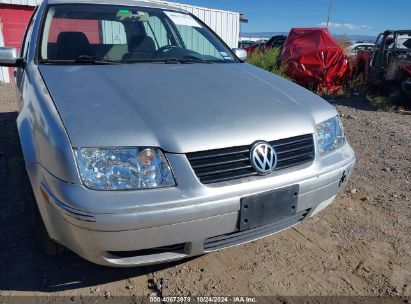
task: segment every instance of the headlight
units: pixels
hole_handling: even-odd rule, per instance
[[[160,187],[175,186],[175,181],[167,160],[162,151],[156,148],[109,148],[105,149],[95,148],[79,148],[74,150],[76,157],[81,178],[86,187],[97,190],[130,190],[156,188]]]
[[[340,147],[344,144],[345,140],[342,124],[340,118],[337,116],[320,123],[316,126],[316,136],[317,146],[320,153],[323,154],[330,152]]]

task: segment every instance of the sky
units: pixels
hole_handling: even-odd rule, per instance
[[[241,32],[287,32],[293,27],[311,27],[324,26],[327,20],[329,5],[329,0],[175,0],[175,2],[226,10],[244,13],[249,20],[249,24],[241,24]],[[332,5],[329,30],[334,34],[345,34],[350,35],[354,34],[375,36],[387,29],[411,29],[411,20],[410,16],[411,8],[411,0],[332,0]]]

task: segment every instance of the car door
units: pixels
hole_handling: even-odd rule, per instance
[[[374,48],[370,55],[369,62],[369,81],[372,83],[378,83],[381,77],[383,55],[384,51],[385,43],[387,35],[386,33],[381,33],[377,38]]]

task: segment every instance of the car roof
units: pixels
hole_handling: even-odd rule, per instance
[[[164,9],[183,12],[187,13],[186,11],[172,6],[149,1],[142,0],[138,1],[132,0],[47,0],[47,4],[88,4],[111,5],[118,5],[131,6],[142,7],[155,8]]]
[[[363,43],[355,43],[348,46],[344,48],[346,51],[350,51],[355,48],[355,47],[364,45],[369,46],[375,46],[375,43],[365,42]]]
[[[411,29],[407,30],[388,30],[383,33],[380,34],[393,34],[402,33],[404,34],[411,33]]]

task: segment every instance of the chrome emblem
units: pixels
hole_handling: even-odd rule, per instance
[[[277,156],[275,151],[273,147],[269,143],[265,142],[257,142],[252,148],[250,154],[251,165],[255,168],[257,172],[263,175],[271,172],[275,169],[277,162]]]

